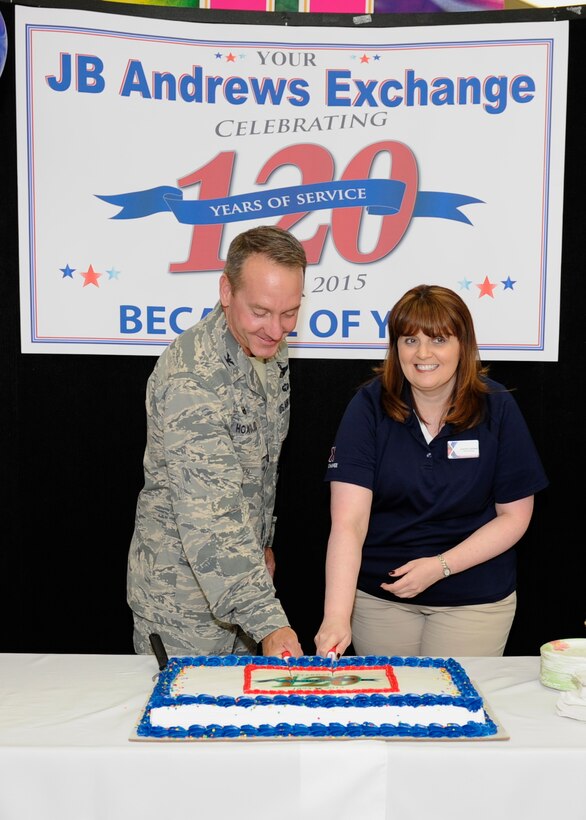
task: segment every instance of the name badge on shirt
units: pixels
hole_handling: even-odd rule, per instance
[[[447,453],[448,459],[479,458],[479,440],[458,440],[456,441],[448,441],[447,446]]]

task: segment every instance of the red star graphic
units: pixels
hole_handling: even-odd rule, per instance
[[[361,63],[368,63],[370,58],[367,55],[363,54],[360,60]]]
[[[227,61],[230,62],[235,62],[236,58],[235,55],[234,55],[230,52],[226,57]]]
[[[492,298],[494,298],[493,291],[497,286],[496,284],[492,284],[489,280],[488,276],[486,276],[482,284],[476,284],[480,291],[479,298],[485,295],[488,295]]]
[[[85,280],[83,286],[84,287],[90,284],[92,284],[99,288],[98,279],[102,274],[98,272],[94,271],[93,267],[90,263],[89,269],[85,272],[81,272],[81,274]]]

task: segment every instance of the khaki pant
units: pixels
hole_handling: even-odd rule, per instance
[[[352,644],[357,655],[366,655],[444,657],[502,656],[512,624],[516,608],[516,592],[495,603],[448,607],[423,606],[400,602],[387,601],[357,590],[352,616]]]

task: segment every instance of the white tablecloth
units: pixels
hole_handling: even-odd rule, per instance
[[[459,659],[486,699],[491,712],[510,736],[507,740],[444,741],[327,740],[144,742],[129,740],[150,692],[157,669],[154,657],[131,656],[0,654],[0,820],[224,820],[391,820],[586,820],[586,723],[555,715],[555,704],[560,693],[539,683],[539,657]]]

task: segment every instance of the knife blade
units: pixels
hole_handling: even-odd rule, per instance
[[[281,655],[282,659],[285,660],[290,680],[293,681],[293,675],[289,665],[292,657],[292,653],[287,650],[284,650]]]
[[[333,682],[333,680],[337,666],[338,654],[336,650],[336,647],[332,647],[327,653],[327,657],[331,663],[331,678]]]

